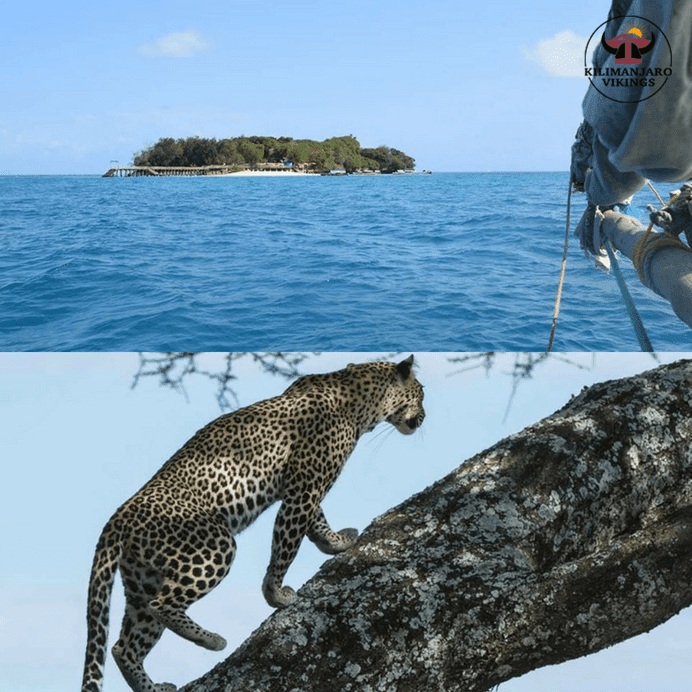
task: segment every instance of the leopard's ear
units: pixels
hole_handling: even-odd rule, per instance
[[[404,382],[409,378],[414,361],[414,357],[413,354],[406,359],[397,364],[396,367],[397,372],[402,382]]]

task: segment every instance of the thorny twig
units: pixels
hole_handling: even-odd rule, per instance
[[[185,379],[193,375],[205,377],[217,384],[216,398],[221,410],[230,410],[238,406],[238,397],[232,384],[237,378],[234,369],[235,362],[249,356],[261,371],[288,379],[294,379],[302,374],[298,366],[311,355],[307,353],[265,352],[230,352],[223,354],[224,368],[218,371],[211,371],[200,366],[198,358],[204,353],[192,352],[163,352],[151,353],[139,352],[139,367],[131,387],[136,387],[141,377],[154,376],[159,378],[159,383],[181,393],[187,398],[187,393],[184,384]]]
[[[531,378],[536,368],[549,359],[561,361],[583,370],[591,370],[593,366],[593,356],[591,365],[587,366],[562,356],[552,353],[516,352],[514,356],[514,363],[511,371],[504,373],[512,377],[512,388],[503,419],[504,423],[506,421],[519,385],[523,381]],[[453,372],[447,376],[454,375],[471,370],[482,368],[486,370],[486,377],[495,364],[496,357],[503,354],[495,352],[466,353],[462,356],[447,359],[452,363],[465,363],[470,364]]]

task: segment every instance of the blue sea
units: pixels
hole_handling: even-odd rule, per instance
[[[45,351],[166,350],[354,350],[391,351],[546,350],[563,248],[568,174],[564,173],[446,173],[426,175],[271,178],[262,177],[104,178],[97,176],[0,176],[0,350]],[[639,350],[614,277],[592,267],[572,239],[555,350]],[[692,340],[690,330],[677,319],[666,302],[640,285],[628,260],[620,262],[655,350],[689,350]],[[573,228],[584,209],[583,195],[573,199]],[[653,196],[641,191],[640,214]]]

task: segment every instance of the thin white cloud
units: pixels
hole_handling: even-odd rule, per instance
[[[210,43],[205,40],[197,32],[189,30],[181,32],[173,32],[159,39],[152,43],[142,46],[140,50],[142,54],[147,56],[162,57],[190,57],[200,53],[204,52],[210,48]]]
[[[560,77],[584,77],[584,53],[588,39],[577,35],[569,30],[564,30],[545,40],[539,42],[531,49],[522,49],[525,58],[530,61],[536,63],[550,75]],[[587,58],[587,65],[591,65],[591,54]]]

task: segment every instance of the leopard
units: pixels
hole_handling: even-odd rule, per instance
[[[170,682],[153,684],[142,663],[166,629],[210,651],[221,651],[226,645],[225,638],[200,626],[186,614],[186,609],[216,587],[227,576],[236,552],[235,537],[272,504],[281,502],[274,521],[269,564],[262,583],[262,595],[272,608],[286,608],[299,597],[283,580],[305,536],[327,556],[344,552],[356,544],[359,532],[353,527],[335,531],[328,524],[320,504],[335,482],[360,437],[384,421],[406,436],[419,429],[424,419],[423,390],[414,373],[414,355],[398,363],[379,361],[351,364],[338,371],[300,376],[281,394],[222,415],[199,430],[131,498],[121,505],[107,522],[98,540],[89,582],[87,608],[87,640],[82,692],[100,692],[103,683],[112,588],[119,569],[126,599],[120,635],[110,652],[123,676],[134,692],[175,692],[176,686]]]

